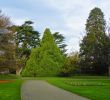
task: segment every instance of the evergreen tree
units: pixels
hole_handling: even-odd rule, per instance
[[[57,46],[51,33],[49,29],[46,29],[43,36],[42,40],[40,44],[40,47],[38,48],[33,49],[29,59],[26,64],[26,66],[23,71],[22,74],[22,75],[27,76],[53,76],[58,74],[59,72],[59,71],[64,64],[65,60],[65,58],[63,54],[62,54],[60,50]]]
[[[67,45],[64,43],[65,39],[65,37],[61,34],[58,33],[60,32],[55,32],[53,35],[55,42],[60,49],[63,54],[66,55],[66,50],[67,52],[66,47]]]
[[[16,34],[15,33],[16,51],[17,65],[17,71],[16,71],[18,75],[19,75],[22,70],[23,67],[25,66],[28,59],[30,55],[32,47],[33,48],[38,47],[40,42],[40,37],[39,39],[40,33],[37,31],[35,31],[32,25],[34,23],[31,21],[25,21],[25,23],[20,26],[13,26],[11,27]]]
[[[107,36],[106,37],[105,28],[106,23],[105,22],[103,13],[100,8],[94,8],[90,13],[88,20],[87,18],[86,31],[86,35],[83,39],[81,44],[80,45],[81,49],[80,47],[80,55],[81,59],[80,63],[82,67],[82,71],[89,73],[102,74],[106,73],[108,68],[107,68],[109,64],[109,40]]]
[[[31,52],[31,49],[37,47],[39,45],[40,39],[39,38],[40,34],[37,30],[36,32],[32,26],[30,26],[34,23],[31,21],[25,21],[25,23],[23,25],[19,26],[12,26],[15,28],[16,36],[16,42],[17,48],[16,52],[18,57],[20,58],[25,57],[25,59],[29,59],[28,58]]]

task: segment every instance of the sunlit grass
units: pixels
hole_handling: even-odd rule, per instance
[[[0,83],[0,100],[21,100],[20,92],[22,81],[23,80],[18,79],[18,76],[14,75],[0,75],[0,80],[2,81],[6,80],[4,81],[8,80],[8,82],[6,82]]]
[[[81,80],[80,77],[77,78],[79,79],[73,78],[50,78],[46,79],[48,82],[56,86],[69,91],[88,98],[91,100],[110,100],[110,82],[109,78],[105,77],[107,78],[103,77],[101,78],[100,76],[99,78],[97,77],[96,79],[91,77],[91,80],[89,77],[89,80],[87,76],[87,79],[85,76],[83,80],[81,76]]]

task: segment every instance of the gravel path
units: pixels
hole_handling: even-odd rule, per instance
[[[31,81],[27,81],[22,85],[21,92],[21,96],[22,100],[89,100],[85,98],[69,92],[62,89],[56,87],[47,83],[48,82],[42,81],[37,81],[31,80],[33,81],[29,80]]]

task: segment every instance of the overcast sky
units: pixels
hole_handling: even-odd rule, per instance
[[[105,17],[106,20],[108,21],[110,17],[110,0],[0,0],[0,8],[6,15],[10,17],[14,24],[16,24],[20,25],[26,20],[32,20],[34,23],[34,28],[41,33],[43,33],[45,29],[46,28],[50,28],[53,33],[56,32],[60,32],[60,34],[62,34],[66,37],[65,41],[68,46],[67,45],[68,52],[77,51],[79,50],[79,44],[82,38],[85,34],[85,26],[86,20],[88,17],[91,9],[95,8],[93,7],[97,7],[101,8],[104,13]]]

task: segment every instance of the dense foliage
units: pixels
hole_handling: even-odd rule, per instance
[[[75,53],[71,53],[67,58],[64,66],[61,68],[60,73],[59,75],[62,76],[70,76],[74,74],[78,74],[80,72],[78,62],[79,64],[79,56],[78,52],[73,52]]]
[[[17,67],[17,71],[16,71],[18,75],[19,75],[21,71],[25,65],[30,55],[32,48],[38,47],[40,42],[40,37],[39,39],[40,33],[37,31],[35,31],[32,25],[34,23],[31,21],[25,21],[24,24],[23,24],[19,26],[12,26],[12,28],[15,33],[15,37],[16,49],[16,55]]]
[[[34,28],[30,25],[34,23],[31,21],[25,21],[25,23],[23,25],[19,26],[15,26],[16,30],[15,33],[16,31],[16,42],[17,50],[16,50],[18,57],[21,57],[19,58],[23,57],[28,58],[31,52],[31,49],[37,47],[38,46],[40,41],[39,37],[40,33],[39,32],[34,30]]]
[[[65,37],[61,34],[58,33],[60,32],[55,32],[53,35],[55,42],[60,49],[62,53],[66,55],[66,50],[67,52],[66,47],[67,45],[64,43],[65,39]]]
[[[51,33],[49,29],[46,29],[43,36],[42,40],[40,44],[40,47],[38,48],[33,49],[29,59],[27,62],[26,66],[23,71],[22,74],[24,76],[54,76],[58,74],[59,72],[59,71],[64,64],[65,60],[65,58],[63,54],[62,54],[60,50],[57,46]]]
[[[86,36],[84,36],[84,37],[81,44],[80,45],[80,58],[81,56],[80,62],[81,68],[83,73],[99,74],[103,74],[107,73],[108,68],[110,60],[110,41],[105,32],[105,26],[106,24],[104,18],[103,12],[98,8],[93,8],[95,9],[91,10],[90,14],[87,20],[86,27]]]
[[[11,22],[9,18],[3,14],[2,13],[1,11],[0,13],[0,72],[3,73],[9,73],[9,72],[14,70],[15,68],[16,70],[16,66],[15,53],[15,48],[14,39],[14,35],[10,27],[11,27]]]
[[[19,75],[21,71],[22,71],[22,75],[27,76],[47,76],[60,75],[58,74],[65,76],[73,75],[75,73],[94,74],[102,75],[103,74],[110,74],[110,39],[106,34],[106,23],[104,19],[104,15],[100,8],[94,8],[90,13],[86,23],[86,34],[83,38],[80,44],[80,51],[77,53],[68,55],[67,53],[66,55],[66,46],[65,41],[64,43],[65,38],[61,33],[60,35],[58,31],[53,34],[51,34],[50,30],[46,29],[44,33],[43,37],[40,41],[40,33],[37,31],[35,31],[32,25],[34,23],[31,21],[25,21],[25,23],[20,26],[12,25],[9,18],[0,12],[0,69],[4,74],[5,70],[7,70],[13,72],[17,71]],[[22,70],[24,68],[23,72]]]

